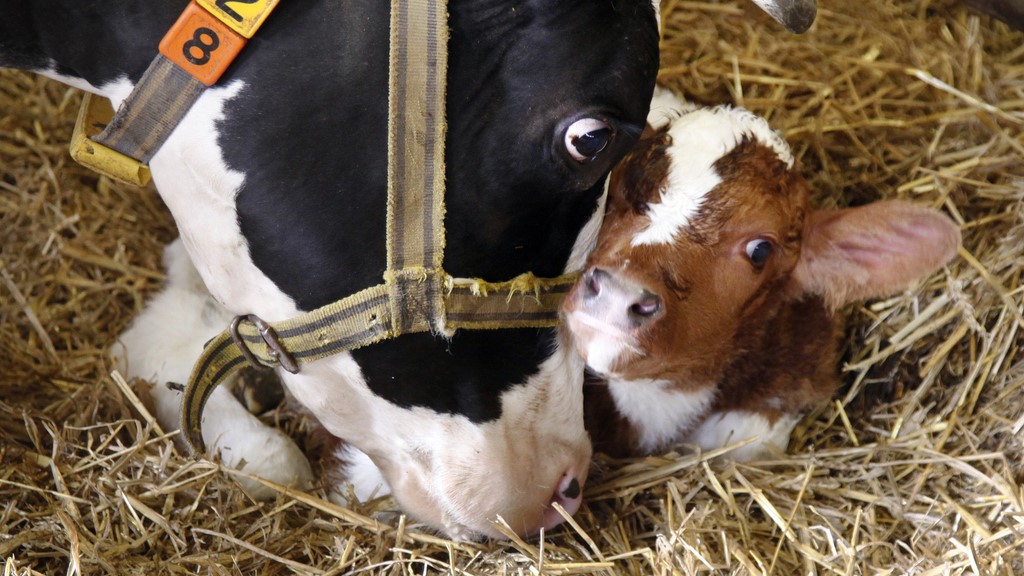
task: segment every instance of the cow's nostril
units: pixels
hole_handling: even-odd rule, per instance
[[[577,478],[574,469],[569,469],[562,475],[548,504],[545,508],[543,520],[543,528],[549,529],[563,522],[564,518],[553,504],[557,504],[570,516],[578,511],[582,502],[582,482]]]
[[[572,478],[568,485],[562,491],[562,495],[566,498],[571,499],[575,499],[579,497],[581,492],[581,488],[578,479]]]
[[[658,296],[644,290],[643,295],[628,308],[631,315],[640,319],[650,319],[659,313],[662,307],[661,300]]]

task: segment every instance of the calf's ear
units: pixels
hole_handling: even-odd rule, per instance
[[[956,255],[961,239],[959,227],[941,212],[900,201],[882,201],[855,208],[812,212],[805,228],[800,259],[794,271],[794,278],[801,292],[821,295],[833,310],[850,302],[896,292],[943,266]]]

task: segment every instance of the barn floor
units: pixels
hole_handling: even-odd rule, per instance
[[[4,575],[43,574],[699,574],[1024,574],[1024,165],[1024,35],[950,1],[906,0],[820,1],[818,22],[805,36],[790,36],[746,2],[665,1],[662,83],[701,103],[734,102],[766,116],[790,142],[823,207],[898,197],[945,210],[963,227],[964,248],[951,266],[902,294],[849,309],[843,388],[834,401],[797,428],[788,458],[749,464],[714,464],[687,454],[595,464],[581,513],[537,542],[450,543],[403,521],[375,522],[371,509],[345,510],[325,504],[319,492],[282,494],[274,503],[248,501],[231,475],[213,463],[189,460],[135,409],[139,383],[122,385],[105,355],[108,346],[161,283],[160,248],[177,234],[156,193],[111,183],[72,163],[66,152],[80,93],[23,72],[0,71],[0,388],[0,564]]]

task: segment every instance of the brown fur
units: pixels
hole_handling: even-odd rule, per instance
[[[631,246],[632,239],[648,225],[647,204],[659,201],[671,166],[667,150],[672,143],[665,128],[648,134],[611,174],[606,218],[586,267],[613,273],[620,281],[661,297],[663,310],[657,318],[641,323],[629,332],[639,352],[621,355],[610,369],[622,381],[667,380],[684,393],[715,387],[714,402],[703,416],[734,411],[757,413],[773,424],[784,415],[798,415],[825,401],[839,384],[837,361],[841,322],[834,311],[845,302],[892,291],[938,267],[952,257],[959,242],[959,230],[938,213],[902,203],[888,203],[844,211],[814,212],[808,205],[808,187],[796,168],[787,168],[772,149],[747,139],[714,164],[722,182],[706,196],[693,220],[671,244]],[[618,457],[638,453],[640,433],[618,410],[607,388],[596,375],[586,388],[586,424],[597,449]],[[762,266],[754,266],[745,250],[747,243],[760,238],[772,242],[772,254]],[[580,290],[574,290],[565,303],[567,312],[582,306]]]
[[[619,270],[625,258],[631,263],[623,272],[634,282],[664,296],[665,320],[636,335],[647,355],[630,360],[621,373],[625,379],[668,378],[684,389],[689,383],[719,380],[725,365],[708,359],[724,359],[733,348],[737,330],[776,313],[790,274],[799,255],[799,230],[807,200],[807,188],[800,177],[780,178],[776,166],[781,164],[770,150],[746,142],[719,161],[724,180],[708,197],[686,238],[672,246],[629,246],[646,221],[633,206],[638,193],[625,188],[626,180],[613,177],[605,223],[588,265]],[[764,269],[757,270],[747,261],[744,249],[747,240],[758,237],[770,238],[780,248]],[[657,199],[666,171],[660,181],[644,180],[643,204]],[[628,157],[622,171],[629,172],[629,163],[650,161],[651,156],[640,153]],[[782,184],[778,188],[761,186],[766,173]],[[660,148],[652,162],[660,166],[665,150]],[[678,351],[680,341],[692,345],[685,354]],[[732,308],[741,301],[741,311]]]
[[[820,299],[789,301],[789,280],[799,254],[808,194],[806,184],[796,171],[787,171],[773,151],[746,140],[715,164],[723,181],[706,199],[683,240],[672,246],[629,246],[629,242],[645,224],[641,207],[658,199],[668,173],[665,136],[648,139],[613,172],[605,224],[588,265],[616,269],[628,257],[631,280],[664,297],[665,319],[637,335],[645,353],[615,367],[623,379],[669,379],[682,391],[715,382],[721,383],[713,411],[740,409],[762,412],[765,397],[778,397],[783,405],[766,413],[774,420],[783,412],[798,412],[828,396],[839,380],[835,371],[836,325]],[[637,435],[617,412],[608,391],[598,391],[596,382],[587,389],[587,425],[597,449],[620,456],[637,452]],[[777,249],[765,267],[757,271],[747,259],[744,250],[747,240],[759,237],[770,238]],[[647,164],[655,167],[646,178],[635,177]],[[823,379],[818,364],[832,366]]]

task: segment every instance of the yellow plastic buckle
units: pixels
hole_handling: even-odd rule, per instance
[[[107,99],[87,93],[84,98],[76,121],[70,145],[70,156],[80,164],[98,173],[118,181],[138,186],[144,186],[150,182],[150,170],[148,166],[132,158],[96,142],[90,138],[100,133],[113,116],[114,112]]]

